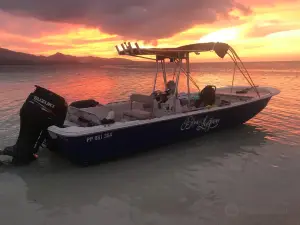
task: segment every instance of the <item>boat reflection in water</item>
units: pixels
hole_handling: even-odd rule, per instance
[[[202,194],[205,196],[210,194],[205,190],[210,186],[206,184],[196,190],[189,184],[193,174],[219,167],[222,171],[222,163],[226,161],[226,158],[237,157],[242,161],[243,156],[259,154],[255,151],[267,142],[265,138],[268,134],[262,131],[258,131],[254,126],[242,125],[234,128],[208,135],[203,138],[199,137],[192,140],[158,148],[150,152],[120,159],[100,166],[92,166],[83,170],[65,162],[66,160],[45,150],[40,155],[39,161],[34,163],[29,167],[25,167],[21,170],[13,167],[4,169],[8,174],[15,175],[23,181],[15,187],[21,189],[25,196],[18,196],[23,200],[38,205],[40,210],[54,210],[58,208],[68,208],[75,212],[80,210],[85,206],[101,204],[101,199],[113,200],[136,207],[145,212],[156,211],[159,201],[155,204],[151,206],[152,198],[158,198],[169,195],[171,188],[175,196],[178,191],[189,199],[184,203],[179,202],[178,198],[168,198],[168,205],[180,209],[181,213],[188,213],[188,208],[181,204],[193,204]],[[154,197],[148,190],[159,190]],[[215,182],[222,182],[214,175],[209,179],[216,179]],[[236,167],[240,162],[234,161]],[[148,182],[145,188],[145,178]],[[203,178],[198,182],[204,182]],[[127,185],[119,185],[123,183]]]

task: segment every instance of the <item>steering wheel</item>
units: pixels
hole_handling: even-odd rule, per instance
[[[151,97],[152,96],[155,98],[163,93],[161,92],[163,91],[157,90],[155,90],[155,91],[151,93]]]

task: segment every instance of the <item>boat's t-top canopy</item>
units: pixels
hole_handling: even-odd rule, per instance
[[[193,53],[198,54],[202,52],[215,51],[215,52],[220,58],[224,58],[227,53],[231,48],[228,44],[224,43],[215,42],[203,43],[199,43],[181,46],[176,48],[140,48],[138,44],[136,42],[135,44],[136,48],[133,48],[130,42],[127,43],[129,44],[123,43],[125,44],[121,44],[122,49],[121,51],[117,45],[116,48],[120,56],[121,55],[137,56],[154,55],[160,57],[168,58],[172,59],[181,58],[186,58],[188,53]]]
[[[121,44],[121,49],[117,46],[115,46],[117,50],[119,55],[138,57],[157,61],[157,70],[153,90],[155,89],[156,82],[158,71],[159,66],[158,65],[160,61],[162,67],[164,82],[166,86],[167,82],[166,79],[165,59],[170,59],[170,62],[174,62],[176,66],[174,72],[173,79],[174,81],[175,74],[178,68],[178,72],[176,76],[176,85],[175,96],[178,92],[178,85],[180,73],[182,72],[186,75],[187,79],[188,96],[190,96],[190,92],[189,81],[190,81],[200,90],[196,83],[190,75],[190,53],[194,53],[198,55],[202,52],[214,51],[219,57],[223,59],[228,54],[234,63],[234,70],[232,84],[233,85],[236,69],[238,69],[247,81],[256,92],[259,97],[259,93],[248,72],[243,63],[233,48],[229,45],[225,43],[216,42],[200,43],[191,44],[173,48],[140,48],[136,42],[134,48],[130,42],[125,42]],[[182,63],[185,59],[185,69]],[[155,56],[155,58],[151,58],[148,56]]]

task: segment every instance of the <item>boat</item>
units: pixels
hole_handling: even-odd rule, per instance
[[[249,121],[264,109],[272,97],[281,92],[275,88],[255,85],[249,73],[233,48],[229,44],[219,42],[199,43],[172,48],[141,48],[136,42],[134,47],[130,42],[125,42],[115,48],[120,56],[135,57],[152,60],[156,63],[156,71],[154,75],[153,92],[148,94],[133,93],[129,96],[128,100],[103,104],[91,99],[74,102],[69,105],[62,97],[38,85],[27,99],[20,112],[21,122],[21,128],[17,144],[13,147],[18,154],[14,153],[14,158],[26,151],[28,157],[37,152],[39,147],[44,143],[49,150],[60,153],[74,163],[82,165],[89,165],[151,149],[178,141],[188,139],[226,128],[231,128]],[[224,87],[217,87],[213,85],[207,85],[201,89],[191,75],[190,62],[191,53],[197,55],[212,51],[219,57],[223,58],[227,55],[232,59],[234,66],[232,83]],[[238,71],[249,84],[244,86],[235,86],[234,81]],[[174,64],[173,79],[167,80],[166,62]],[[158,73],[162,73],[165,90],[157,90]],[[182,77],[186,80],[187,91],[179,92],[179,82]],[[195,86],[198,91],[191,93],[191,85]]]

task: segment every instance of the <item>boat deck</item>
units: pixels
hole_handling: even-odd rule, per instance
[[[87,132],[90,133],[115,129],[123,128],[129,126],[141,125],[146,123],[170,119],[180,117],[184,115],[188,115],[199,114],[199,110],[201,111],[200,113],[204,113],[208,111],[217,110],[223,108],[231,107],[251,101],[254,101],[261,98],[266,98],[278,94],[278,90],[277,89],[262,87],[257,88],[259,92],[260,98],[254,90],[250,90],[246,93],[235,93],[240,90],[245,89],[245,87],[234,87],[231,91],[231,87],[225,87],[217,89],[217,95],[220,99],[225,100],[230,100],[232,104],[228,105],[220,106],[216,105],[212,107],[207,108],[195,109],[185,112],[173,114],[167,114],[164,116],[157,117],[149,119],[145,119],[141,120],[137,119],[130,119],[126,118],[121,114],[124,110],[128,109],[130,103],[125,101],[126,102],[115,103],[100,107],[95,107],[80,109],[80,113],[86,113],[91,116],[91,118],[97,121],[98,120],[105,117],[110,109],[114,108],[114,110],[118,108],[117,114],[116,112],[117,119],[115,123],[107,125],[98,125],[90,127],[79,126],[78,123],[72,121],[68,119],[65,122],[65,128],[59,128],[55,126],[50,127],[48,130],[57,133],[62,133],[72,135],[78,135],[79,133],[83,134]],[[133,108],[140,108],[142,104],[138,103],[134,103]],[[182,99],[187,98],[186,94],[182,93],[180,96]]]

